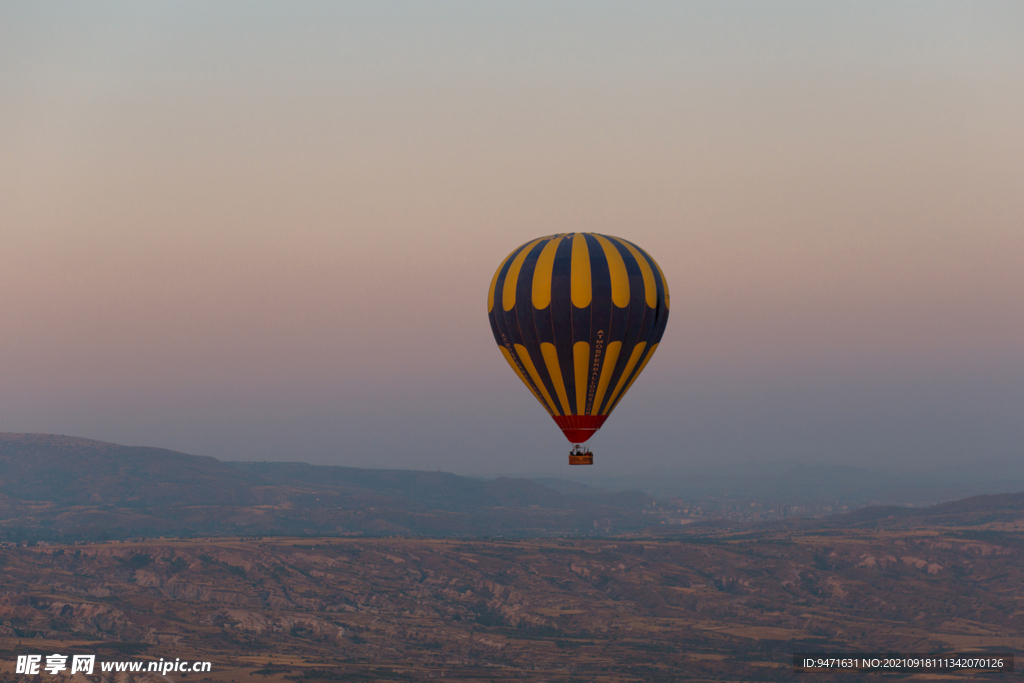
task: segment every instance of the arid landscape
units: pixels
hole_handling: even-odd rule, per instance
[[[802,652],[1024,652],[1024,494],[988,495],[921,508],[877,506],[825,517],[758,521],[721,519],[666,525],[657,500],[639,492],[559,491],[522,479],[477,480],[440,473],[361,470],[275,463],[242,466],[156,449],[135,449],[66,437],[4,435],[0,556],[0,677],[20,681],[15,665],[18,655],[96,654],[99,662],[179,660],[211,662],[209,673],[171,673],[168,678],[223,683],[407,680],[624,681],[839,679],[843,674],[794,674],[791,655]],[[91,680],[165,680],[153,673],[97,672]]]
[[[101,660],[176,658],[212,661],[213,672],[191,677],[211,681],[479,680],[584,681],[791,680],[793,652],[1024,651],[1021,531],[993,530],[982,526],[969,529],[937,526],[900,530],[777,531],[760,535],[724,532],[693,536],[511,542],[397,539],[202,539],[4,548],[0,608],[6,680],[12,680],[16,654],[96,653]]]

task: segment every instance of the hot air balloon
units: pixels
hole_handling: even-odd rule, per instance
[[[658,264],[639,247],[624,239],[593,233],[567,233],[538,238],[515,249],[497,268],[488,291],[489,318],[494,337],[505,359],[575,447],[570,454],[570,464],[592,464],[592,453],[582,446],[602,425],[653,356],[666,326],[669,310],[669,294],[666,280]]]

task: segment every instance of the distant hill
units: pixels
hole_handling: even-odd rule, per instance
[[[1024,490],[1024,467],[1006,463],[977,464],[973,469],[966,467],[940,467],[903,471],[882,471],[847,465],[785,462],[763,463],[730,463],[703,470],[655,470],[617,476],[602,476],[598,471],[582,473],[586,482],[607,488],[634,488],[643,490],[654,496],[696,500],[745,499],[777,504],[817,506],[833,504],[839,501],[853,509],[868,506],[937,503],[986,494],[1000,494]]]
[[[235,469],[211,457],[194,456],[158,448],[124,446],[80,438],[54,435],[0,433],[0,493],[24,501],[49,502],[62,505],[119,505],[256,504],[260,499],[258,487],[268,483],[243,469]]]
[[[0,433],[0,539],[44,538],[63,539],[122,538],[132,536],[330,534],[465,536],[541,536],[591,533],[600,519],[602,529],[631,530],[646,525],[643,509],[652,499],[640,492],[613,493],[591,488],[569,492],[555,490],[530,480],[505,477],[487,481],[447,473],[405,470],[378,470],[290,463],[233,463],[156,448],[132,447],[60,435]]]
[[[805,522],[801,524],[833,529],[882,527],[897,529],[921,526],[964,527],[975,527],[985,525],[1017,525],[1024,521],[1024,492],[975,496],[922,508],[912,508],[896,506],[874,506],[812,522]]]
[[[279,462],[229,462],[157,448],[125,446],[61,435],[0,433],[0,541],[121,539],[134,537],[223,535],[334,535],[522,538],[604,535],[638,531],[661,522],[647,513],[654,499],[639,491],[614,492],[557,479],[532,480],[508,477],[486,480],[447,473],[409,470],[379,470]],[[775,522],[775,526],[824,529],[935,526],[1019,525],[1024,521],[1024,493],[976,496],[929,507],[874,506],[826,518]],[[796,467],[784,474],[789,486],[812,488],[826,479],[829,472]],[[856,486],[866,481],[861,471],[849,467],[847,485]],[[706,478],[707,495],[726,483]],[[726,489],[733,496],[744,493],[740,486]],[[690,526],[698,534],[701,523]]]

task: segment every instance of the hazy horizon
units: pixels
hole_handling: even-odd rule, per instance
[[[531,3],[506,7],[469,4],[162,4],[3,5],[0,23],[0,431],[58,433],[237,460],[298,460],[322,464],[566,476],[569,443],[505,364],[491,337],[484,302],[493,271],[512,248],[541,235],[583,230],[627,237],[658,259],[672,291],[672,314],[658,353],[592,444],[599,474],[793,460],[892,469],[1018,460],[1024,453],[1024,181],[1022,5],[1014,3],[957,4]]]

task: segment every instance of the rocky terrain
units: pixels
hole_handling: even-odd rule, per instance
[[[479,541],[395,539],[225,539],[8,547],[0,551],[0,642],[5,680],[14,680],[13,663],[17,654],[96,653],[100,660],[177,658],[212,661],[211,673],[190,675],[193,681],[346,681],[439,679],[537,681],[791,680],[793,652],[1024,650],[1024,537],[1018,532],[935,526],[910,530],[778,531],[761,535],[709,530],[687,536],[587,540]],[[827,674],[799,674],[832,681]]]
[[[929,507],[870,507],[820,519],[676,519],[682,511],[638,492],[616,493],[515,479],[480,480],[435,472],[367,470],[288,463],[229,463],[157,449],[125,447],[69,437],[1,434],[0,450],[0,682],[29,679],[15,670],[18,655],[95,654],[100,662],[209,661],[210,672],[59,674],[78,683],[156,683],[179,679],[198,683],[455,680],[472,681],[770,681],[812,676],[816,680],[871,680],[871,674],[794,674],[791,655],[801,652],[1011,652],[1024,650],[1024,493],[980,496]]]

